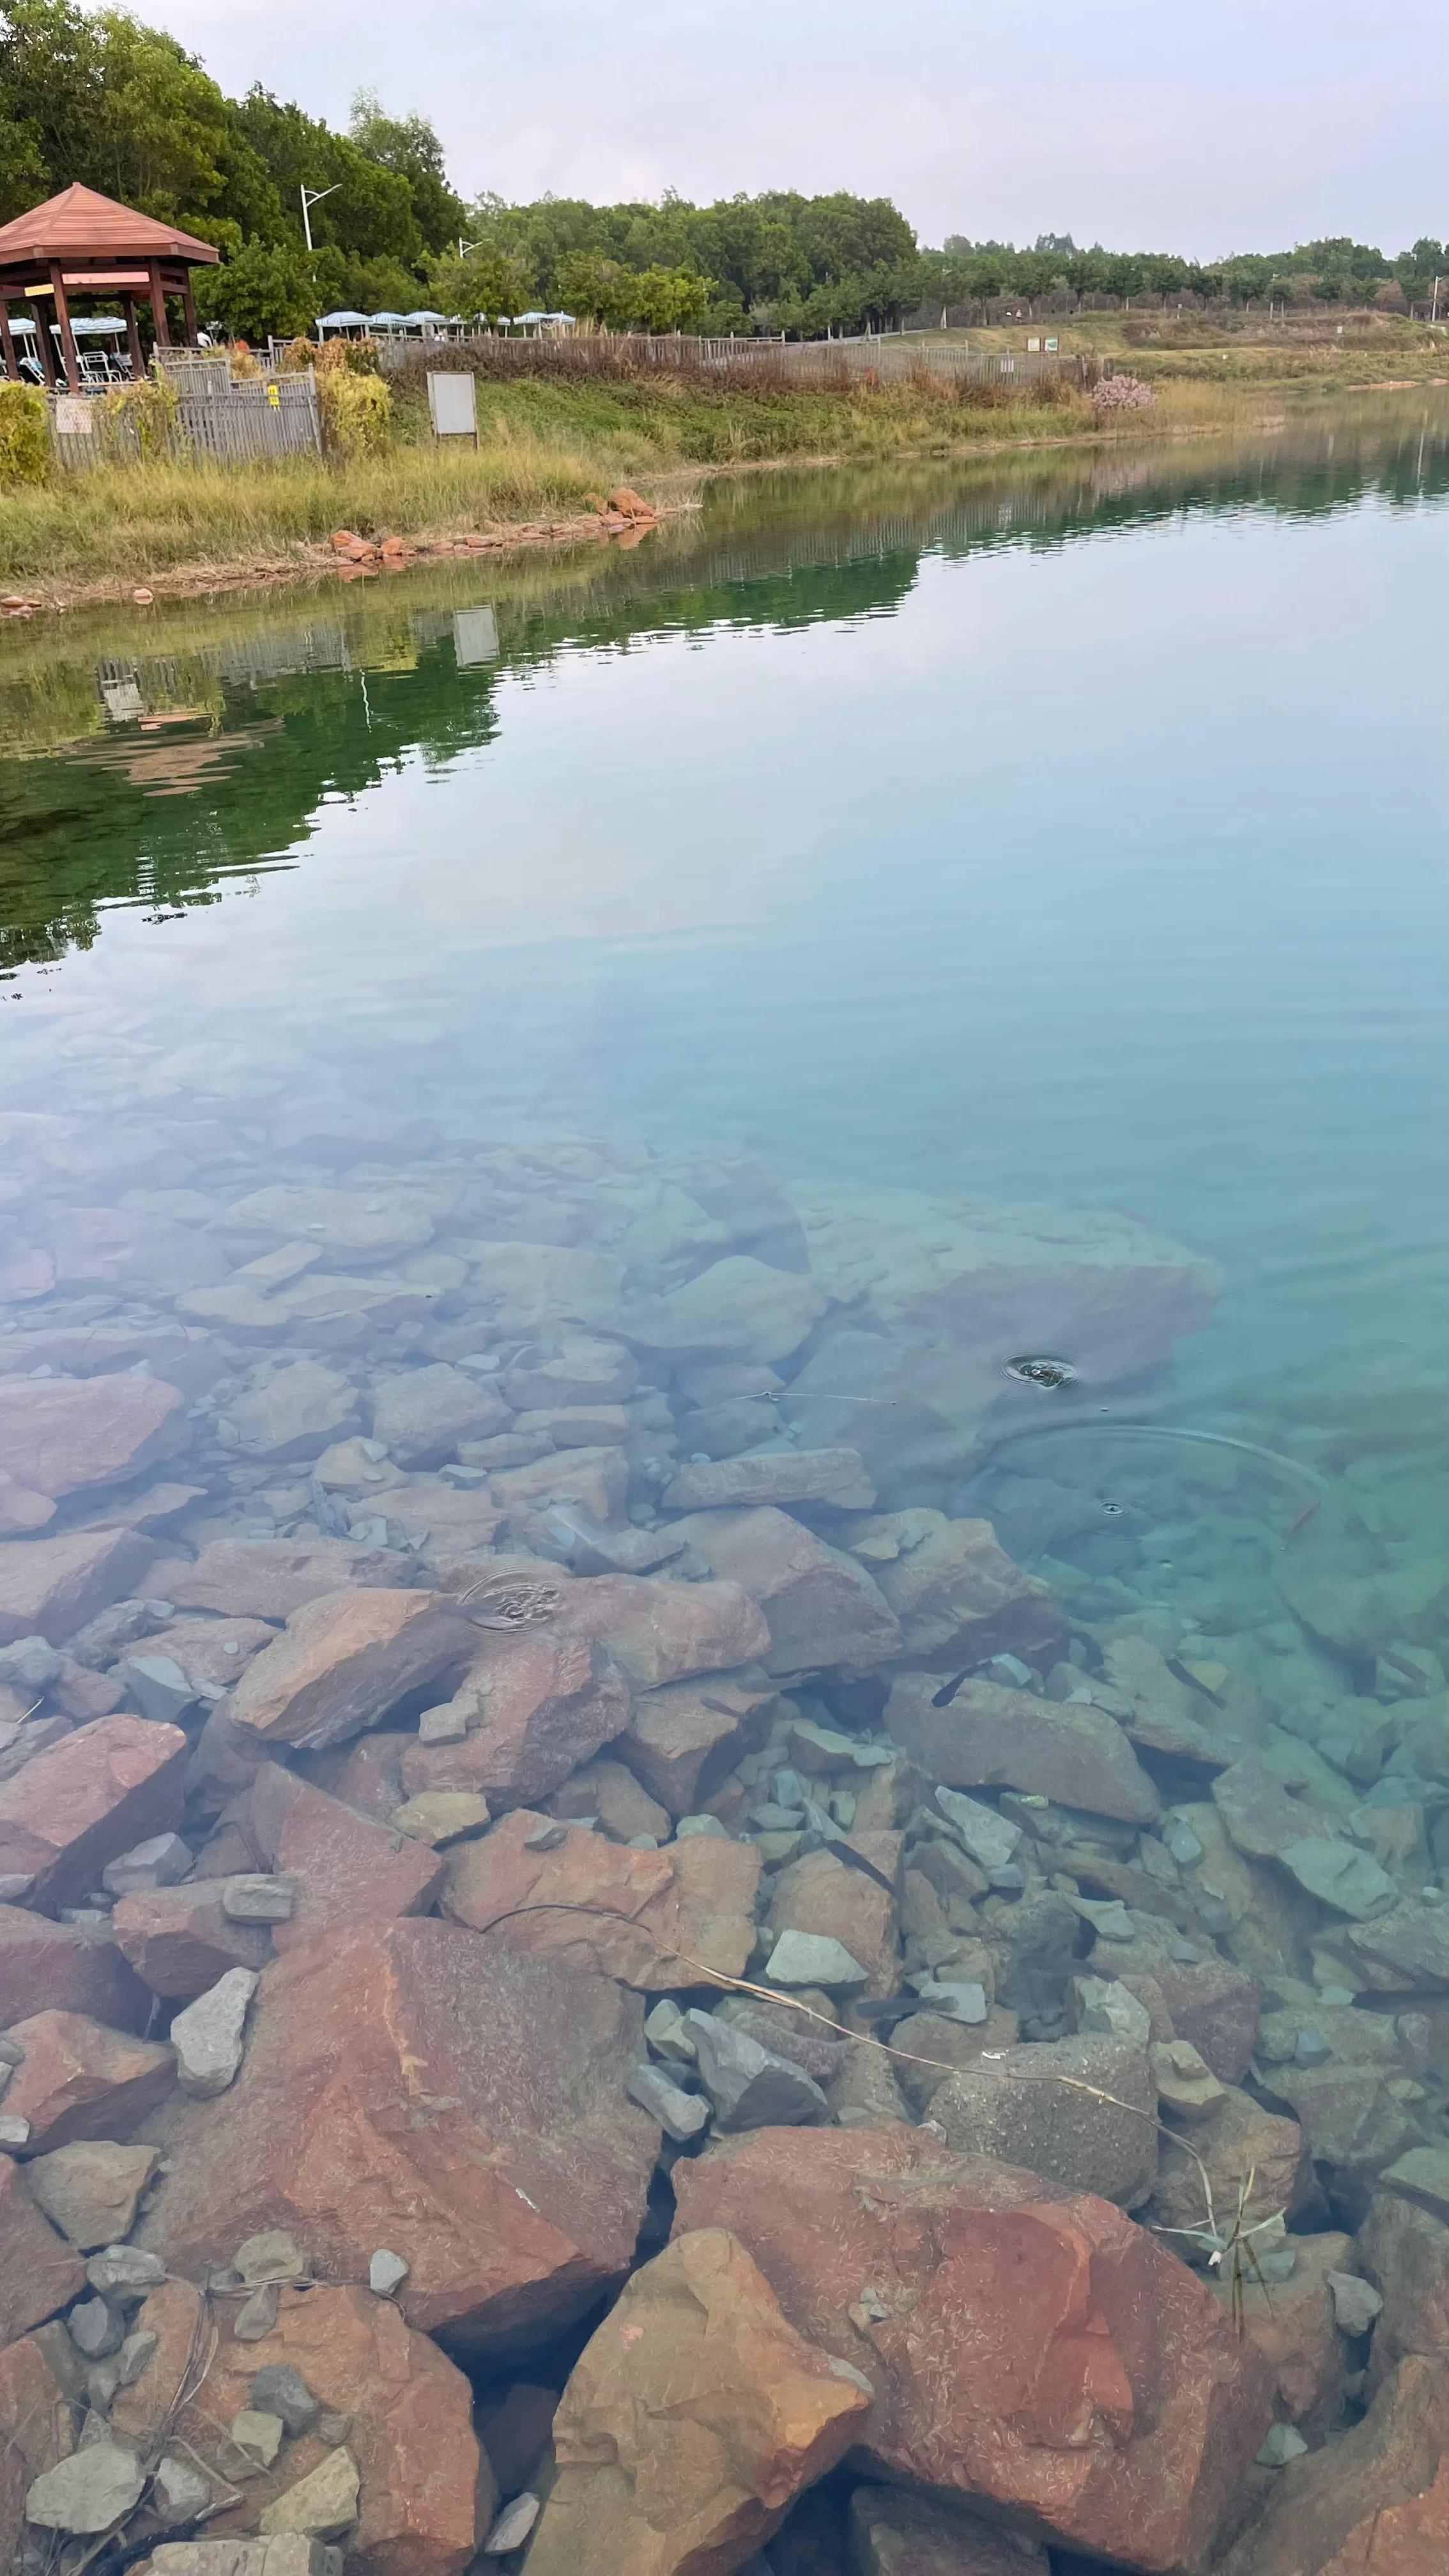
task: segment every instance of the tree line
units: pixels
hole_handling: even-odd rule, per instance
[[[888,199],[774,190],[698,206],[670,193],[657,204],[600,205],[551,197],[515,206],[489,194],[470,205],[451,184],[433,126],[359,91],[345,133],[258,85],[232,100],[178,41],[114,7],[86,12],[72,0],[0,0],[0,222],[78,180],[216,244],[223,264],[200,280],[206,319],[247,338],[300,333],[328,309],[411,311],[425,305],[490,323],[528,309],[563,310],[612,328],[810,335],[888,327],[907,315],[1095,301],[1272,303],[1427,303],[1449,271],[1449,245],[1425,238],[1395,258],[1344,237],[1201,264],[1170,254],[1079,248],[1068,234],[1043,234],[1028,248],[950,235],[939,250],[921,246],[907,220]],[[324,192],[311,211],[312,251],[304,240],[300,189]]]

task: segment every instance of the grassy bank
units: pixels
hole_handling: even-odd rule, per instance
[[[1279,390],[1236,364],[1229,378],[1196,365],[1160,379],[1155,407],[1103,424],[1076,386],[1051,385],[1018,396],[994,387],[967,387],[918,367],[839,387],[747,380],[741,368],[716,381],[697,375],[575,381],[547,377],[479,382],[480,447],[436,448],[427,433],[419,388],[397,388],[394,441],[382,455],[354,460],[296,459],[230,471],[159,461],[63,474],[0,498],[0,590],[57,606],[138,586],[195,588],[316,568],[333,528],[440,541],[482,531],[547,533],[547,522],[580,522],[611,484],[627,480],[657,502],[681,503],[702,474],[770,463],[945,458],[1020,446],[1123,442],[1245,428],[1282,405]],[[1146,374],[1159,353],[1132,352]]]

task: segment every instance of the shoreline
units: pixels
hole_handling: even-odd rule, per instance
[[[657,525],[686,516],[697,506],[698,487],[708,482],[769,473],[834,470],[865,461],[835,451],[696,463],[639,474],[654,496],[647,516],[630,518],[609,510],[499,523],[462,534],[437,529],[358,542],[368,550],[360,560],[329,538],[300,543],[287,550],[194,560],[154,571],[139,583],[133,572],[103,573],[89,579],[20,584],[0,595],[0,628],[92,607],[130,603],[141,609],[171,601],[270,591],[329,578],[344,582],[395,575],[419,563],[592,543],[638,544]],[[1166,419],[1154,427],[1134,420],[1130,433],[1083,427],[1075,432],[900,446],[874,462],[965,462],[988,456],[1112,448],[1221,438],[1223,424]],[[1279,388],[1277,407],[1242,425],[1260,434],[1277,435],[1287,423]],[[1389,379],[1354,391],[1380,393],[1419,389],[1423,379]]]

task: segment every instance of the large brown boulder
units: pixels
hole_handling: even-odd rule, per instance
[[[112,1939],[50,1920],[11,1904],[0,1905],[0,2029],[49,2007],[84,2013],[116,2030],[140,2030],[146,2027],[153,1998]]]
[[[0,1646],[37,1634],[58,1645],[109,1603],[135,1592],[158,1553],[152,1541],[128,1529],[75,1530],[51,1537],[11,1540],[0,1545]]]
[[[318,1751],[381,1722],[399,1701],[464,1665],[477,1646],[477,1632],[438,1596],[420,1591],[376,1587],[343,1590],[310,1600],[288,1617],[285,1634],[250,1662],[226,1705],[231,1725],[248,1730],[266,1744]]]
[[[889,1733],[930,1780],[959,1788],[1006,1786],[1078,1809],[1140,1825],[1154,1822],[1160,1811],[1157,1794],[1118,1721],[1088,1704],[1063,1704],[980,1679],[965,1680],[946,1706],[936,1706],[939,1684],[933,1673],[905,1673],[893,1684],[884,1719]]]
[[[1449,2364],[1410,2357],[1388,2379],[1364,2420],[1338,2441],[1290,2462],[1275,2481],[1265,2512],[1222,2560],[1218,2576],[1442,2576],[1449,2547]]]
[[[208,1611],[234,1617],[286,1620],[306,1603],[347,1587],[395,1587],[400,1563],[396,1552],[337,1540],[292,1541],[235,1539],[211,1541],[192,1563],[169,1558],[151,1568],[153,1590],[182,1609]]]
[[[27,2337],[0,2351],[0,2567],[20,2568],[26,2494],[33,2481],[70,2454],[74,2441],[70,2406],[39,2341]]]
[[[197,2272],[251,2232],[287,2228],[322,2271],[359,2280],[379,2246],[395,2251],[411,2266],[399,2298],[410,2323],[472,2350],[506,2353],[571,2323],[626,2271],[642,2219],[660,2131],[625,2096],[626,2079],[642,2054],[642,2003],[610,1981],[582,1976],[447,1923],[410,1919],[383,1929],[357,1928],[296,1948],[263,1972],[241,2073],[223,2098],[187,2106],[177,2126],[175,2167],[142,2232],[175,2269]]]
[[[0,1875],[14,1873],[33,1879],[27,1902],[58,1906],[97,1887],[106,1864],[142,1841],[176,1827],[181,1822],[187,1739],[177,1727],[117,1712],[81,1727],[35,1756],[0,1788]]]
[[[39,2154],[75,2140],[124,2137],[172,2090],[175,2080],[174,2053],[167,2045],[113,2032],[79,2014],[48,2009],[12,2026],[9,2035],[25,2054],[5,2091],[5,2110],[30,2122],[27,2153]]]
[[[742,1978],[754,1943],[754,1900],[762,1869],[759,1851],[750,1844],[700,1834],[659,1850],[632,1850],[582,1826],[551,1826],[548,1817],[518,1809],[482,1838],[461,1848],[452,1863],[443,1906],[450,1915],[480,1932],[497,1923],[499,1939],[513,1947],[612,1977],[647,1992],[692,1987],[707,1981],[704,1970]],[[529,1841],[556,1836],[554,1848],[529,1849]]]
[[[137,1891],[123,1896],[114,1907],[112,1922],[116,1942],[140,1978],[158,1995],[177,2001],[191,2000],[206,1992],[233,1967],[259,1969],[273,1953],[268,1926],[230,1920],[225,1910],[226,1879],[205,1877],[178,1885]]]
[[[313,1934],[355,1924],[380,1924],[429,1912],[446,1873],[447,1862],[430,1848],[361,1813],[278,1765],[270,1762],[259,1771],[251,1790],[248,1812],[249,1833],[262,1863],[291,1883],[296,1900],[292,1918],[273,1927],[273,1940],[279,1952],[307,1941]]]
[[[648,1691],[701,1674],[721,1673],[752,1662],[767,1653],[770,1634],[759,1606],[737,1582],[689,1583],[664,1577],[601,1575],[567,1586],[556,1627],[564,1633],[604,1643],[635,1688]]]
[[[1047,1670],[1065,1654],[1068,1638],[1065,1614],[1046,1585],[1026,1575],[997,1543],[989,1521],[951,1520],[936,1510],[915,1509],[872,1520],[852,1533],[851,1548],[865,1563],[900,1623],[907,1655],[940,1669],[954,1670],[1007,1651]]]
[[[1214,2075],[1230,2085],[1240,2082],[1255,2054],[1262,2001],[1253,1977],[1198,1940],[1199,1957],[1188,1961],[1175,1957],[1172,1924],[1135,1914],[1131,1943],[1099,1941],[1091,1957],[1092,1974],[1129,1983],[1150,1979],[1170,2017],[1176,2036],[1194,2045]]]
[[[876,2130],[763,2130],[725,2142],[674,2169],[680,2229],[726,2226],[755,2257],[791,2322],[825,2350],[863,2370],[878,2392],[874,2411],[857,2434],[857,2458],[883,2475],[1006,2515],[1027,2532],[1134,2570],[1166,2571],[1205,2552],[1235,2482],[1260,2445],[1270,2420],[1270,2372],[1251,2344],[1240,2343],[1209,2292],[1175,2257],[1112,2205],[985,2159],[957,2156],[921,2131],[889,2126]]]
[[[733,1677],[716,1677],[702,1681],[682,1682],[637,1694],[629,1727],[619,1739],[614,1751],[674,1819],[696,1812],[748,1746],[752,1719],[774,1699],[773,1687],[754,1689]]]
[[[738,2241],[719,2228],[683,2234],[636,2274],[575,2365],[553,2424],[559,2470],[528,2554],[534,2576],[729,2576],[777,2529],[795,2494],[824,2475],[840,2458],[868,2411],[871,2396],[854,2369],[843,2370],[788,2323],[767,2280]]]
[[[402,1782],[410,1797],[431,1789],[468,1790],[485,1796],[494,1808],[529,1804],[546,1796],[628,1725],[631,1696],[624,1676],[607,1650],[581,1637],[538,1626],[490,1639],[482,1655],[476,1655],[456,1695],[471,1730],[458,1742],[414,1743],[402,1758]]]
[[[54,1503],[73,1492],[124,1481],[185,1447],[191,1435],[180,1391],[160,1379],[125,1372],[83,1379],[0,1379],[0,1455],[7,1475],[24,1489]]]
[[[179,2442],[230,2485],[227,2428],[241,2411],[265,2406],[265,2390],[252,2392],[255,2373],[279,2367],[294,2370],[323,2410],[350,2419],[345,2440],[360,2473],[359,2515],[347,2538],[347,2565],[358,2576],[458,2576],[477,2550],[494,2499],[493,2481],[471,2425],[472,2395],[466,2379],[426,2336],[410,2330],[394,2305],[356,2286],[279,2290],[276,2325],[259,2339],[239,2342],[233,2332],[238,2304],[216,2301],[208,2318],[191,2283],[173,2279],[151,2294],[134,2319],[135,2329],[158,2338],[149,2365],[114,2401],[111,2430],[117,2439],[149,2453],[159,2437]],[[289,2488],[311,2473],[335,2444],[314,2429],[289,2439],[267,2482],[246,2481],[242,2504],[207,2521],[208,2534],[251,2531],[278,2488]],[[214,2326],[219,2339],[203,2388],[196,2389],[195,2341]],[[176,2415],[175,2402],[186,2387],[195,2393]]]
[[[780,1675],[833,1666],[868,1670],[901,1654],[903,1638],[895,1615],[860,1561],[830,1546],[785,1512],[766,1506],[754,1510],[702,1511],[675,1523],[675,1529],[718,1577],[738,1584],[759,1606],[768,1625],[769,1641],[762,1658],[768,1671]]]
[[[85,2286],[85,2269],[78,2255],[43,2215],[31,2195],[21,2169],[9,2155],[0,2155],[0,2348],[8,2344],[73,2300]],[[3,2497],[4,2453],[0,2446],[0,2493]]]

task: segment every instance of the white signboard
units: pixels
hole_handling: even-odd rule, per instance
[[[476,378],[470,373],[451,371],[428,374],[427,380],[430,410],[434,434],[439,437],[462,435],[476,438]]]
[[[59,434],[94,436],[95,420],[90,404],[84,397],[57,395],[55,406],[55,427]]]

